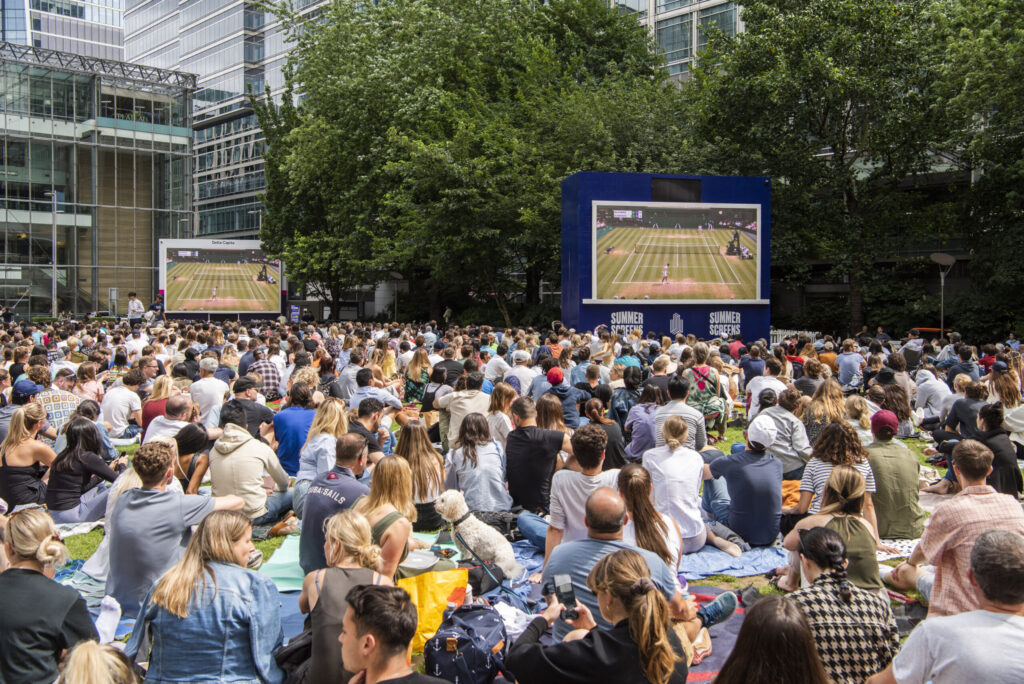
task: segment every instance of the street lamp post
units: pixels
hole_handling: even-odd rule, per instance
[[[258,215],[258,230],[261,234],[262,228],[262,210],[249,210],[246,214],[253,215]]]
[[[57,202],[57,195],[56,191],[48,191],[43,194],[51,198],[52,218],[52,232],[51,236],[52,240],[51,297],[51,315],[55,320],[58,316],[57,287],[57,231],[56,224]]]
[[[942,253],[932,253],[929,258],[940,266],[940,337],[945,335],[944,316],[944,284],[946,276],[956,262],[956,258],[950,254]]]

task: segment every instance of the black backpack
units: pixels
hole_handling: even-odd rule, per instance
[[[427,641],[424,649],[425,665],[425,674],[460,684],[490,684],[504,667],[504,659],[508,649],[508,635],[500,616],[492,607],[484,605],[459,606],[446,612],[444,620],[433,637]]]

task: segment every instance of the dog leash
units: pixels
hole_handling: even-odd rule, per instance
[[[518,600],[528,614],[533,614],[531,608],[524,598],[509,588],[505,586],[503,582],[498,580],[486,563],[465,541],[461,533],[457,532],[453,524],[452,531],[455,537],[479,564],[484,571],[495,583],[500,590],[508,594]],[[464,520],[468,516],[464,516],[460,521]]]

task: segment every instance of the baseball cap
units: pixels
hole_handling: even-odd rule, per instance
[[[546,377],[547,381],[552,385],[560,385],[564,380],[564,375],[560,367],[554,367],[549,370]]]
[[[528,362],[531,358],[529,353],[525,350],[515,350],[512,355],[512,359],[514,363]]]
[[[447,345],[442,341],[439,340],[434,343],[433,348],[435,351],[439,351],[444,349]]]
[[[889,428],[894,436],[898,432],[899,422],[897,416],[891,411],[883,409],[876,412],[870,419],[871,429],[873,434],[878,434],[882,428]]]
[[[991,369],[992,370],[1003,373],[1004,372],[1008,372],[1008,366],[1005,362],[1001,361],[997,361],[992,364]]]
[[[23,397],[32,396],[44,390],[44,387],[29,380],[22,380],[15,383],[12,388],[13,393]]]
[[[777,428],[773,420],[768,416],[764,416],[758,415],[750,424],[747,429],[747,438],[749,443],[755,443],[767,449],[773,444],[777,436]]]
[[[257,383],[254,379],[247,376],[241,376],[235,382],[233,388],[233,393],[240,393],[257,387]]]

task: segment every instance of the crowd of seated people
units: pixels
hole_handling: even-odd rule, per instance
[[[71,320],[43,326],[11,321],[0,333],[6,360],[0,382],[0,487],[4,542],[0,570],[0,682],[113,681],[286,681],[275,657],[285,642],[280,595],[252,539],[298,534],[299,605],[311,634],[307,681],[436,682],[412,670],[406,655],[418,625],[415,598],[397,586],[411,553],[428,546],[416,537],[448,526],[434,505],[446,490],[459,490],[476,517],[532,545],[540,570],[506,581],[531,590],[547,604],[509,645],[505,677],[523,682],[683,682],[706,630],[732,618],[740,603],[735,591],[698,605],[679,575],[688,555],[716,548],[736,557],[755,547],[782,546],[790,556],[773,581],[788,596],[768,596],[747,607],[736,644],[716,682],[939,682],[1024,680],[1024,594],[1024,523],[1018,455],[1024,455],[1021,356],[1012,341],[978,350],[961,339],[925,340],[914,330],[901,342],[879,334],[840,339],[791,337],[778,344],[609,331],[407,325],[187,323],[156,319],[129,327]],[[134,627],[123,651],[103,644],[83,595],[51,579],[69,555],[57,527],[103,521],[104,541],[81,570]],[[902,647],[885,589],[921,594],[929,613]],[[907,439],[935,443],[925,453],[949,471],[928,489],[946,497],[928,518],[920,499],[921,464]],[[894,568],[879,567],[876,552],[895,553],[886,540],[918,540],[906,560]],[[567,607],[543,591],[557,575],[569,575],[578,604]],[[728,425],[741,425],[743,434],[726,443]]]

